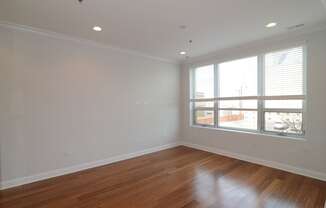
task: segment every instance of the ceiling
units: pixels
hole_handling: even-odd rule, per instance
[[[52,31],[80,38],[92,40],[115,47],[136,51],[153,56],[175,61],[182,60],[185,56],[179,55],[179,51],[187,51],[190,57],[200,56],[218,50],[288,32],[287,27],[303,23],[306,26],[323,23],[326,19],[326,3],[323,4],[324,0],[86,0],[81,4],[76,0],[2,0],[0,4],[0,20]],[[264,28],[268,22],[277,22],[278,26],[274,28]],[[103,32],[96,32],[91,29],[96,24],[103,28]],[[180,25],[186,25],[186,29],[181,29]],[[192,44],[187,43],[191,38]]]

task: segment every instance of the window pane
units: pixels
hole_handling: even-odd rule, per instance
[[[195,124],[204,125],[214,125],[214,111],[204,111],[198,110],[196,111],[195,112]]]
[[[219,64],[219,97],[229,97],[248,96],[252,96],[257,95],[257,73],[258,61],[257,57],[248,58],[232,61]]]
[[[195,108],[202,107],[206,107],[213,108],[214,106],[214,102],[210,101],[211,102],[195,102]]]
[[[300,113],[287,113],[269,112],[265,112],[265,129],[266,131],[270,131],[282,133],[289,133],[302,134],[302,114]]]
[[[278,52],[266,54],[265,57],[265,95],[271,96],[272,95],[302,95],[303,93],[303,47],[298,47],[300,48],[295,48]]]
[[[265,103],[265,108],[276,108],[283,109],[281,108],[290,109],[302,109],[303,107],[303,101],[301,100],[266,100]]]
[[[242,108],[253,109],[257,109],[257,100],[226,100],[224,101],[219,101],[219,108]]]
[[[220,110],[219,113],[219,126],[222,127],[227,127],[231,128],[248,129],[257,130],[257,112],[255,111],[232,111]]]
[[[214,65],[207,65],[209,66],[200,67],[195,69],[195,77],[194,81],[195,87],[194,97],[195,99],[206,98],[213,98],[214,96]]]

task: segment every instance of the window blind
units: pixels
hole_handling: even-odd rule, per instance
[[[304,70],[303,61],[303,49],[304,48],[300,47],[290,49],[266,54],[264,59],[265,65],[265,95],[269,96],[280,95],[303,95],[303,68]]]

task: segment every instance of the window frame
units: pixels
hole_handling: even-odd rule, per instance
[[[262,53],[250,56],[228,60],[211,64],[203,64],[190,69],[190,116],[190,125],[196,127],[203,127],[215,129],[254,133],[288,137],[294,137],[301,138],[305,136],[305,122],[306,114],[307,92],[306,87],[307,89],[307,49],[305,44],[301,44]],[[266,96],[264,95],[265,89],[265,64],[264,62],[266,54],[279,52],[282,51],[294,49],[295,48],[302,48],[303,86],[302,95],[286,95]],[[219,64],[230,61],[234,61],[252,57],[257,57],[257,96],[226,97],[219,97],[220,86],[219,85]],[[302,117],[302,133],[290,133],[271,131],[265,129],[265,112],[272,112],[279,113],[277,112],[294,113],[301,113]],[[219,125],[219,110],[250,111],[257,112],[257,129],[251,129],[231,127],[223,127]],[[213,64],[214,68],[214,98],[194,99],[195,87],[194,83],[195,75],[195,70],[201,67],[208,66]],[[219,108],[219,102],[224,100],[257,100],[257,108]],[[265,100],[302,100],[302,108],[265,108]],[[214,117],[214,125],[196,124],[196,120],[195,115],[197,110],[208,110],[213,111]],[[213,102],[213,108],[195,108],[195,102]]]

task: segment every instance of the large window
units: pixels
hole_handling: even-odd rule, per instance
[[[298,47],[289,49],[226,62],[199,67],[192,70],[192,98],[190,102],[192,111],[192,124],[201,126],[259,132],[283,135],[295,135],[299,136],[304,134],[303,116],[304,112],[305,94],[305,77],[304,47]]]

